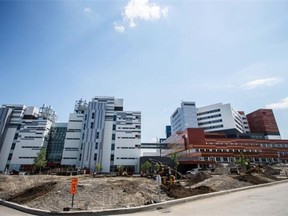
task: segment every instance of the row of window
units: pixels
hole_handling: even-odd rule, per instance
[[[213,110],[202,112],[197,113],[197,116],[203,115],[211,113],[220,112],[220,109],[215,109]]]
[[[215,123],[222,122],[222,119],[217,119],[219,120],[215,120],[204,122],[202,122],[198,124],[199,126],[203,125],[212,124],[210,123]]]
[[[214,118],[221,117],[221,114],[214,114],[216,115],[212,115],[204,117],[197,118],[198,121],[202,120],[211,119],[209,118]]]
[[[66,138],[66,140],[80,140],[80,138]]]
[[[31,148],[33,150],[41,149],[41,147],[39,146],[22,146],[22,148]]]
[[[211,126],[207,127],[203,127],[204,130],[212,129],[219,128],[223,128],[224,126],[222,124],[220,125]]]
[[[196,149],[196,152],[225,152],[229,153],[240,152],[238,153],[243,152],[261,152],[261,150],[251,149]]]
[[[35,157],[19,157],[19,159],[33,159],[37,157]]]
[[[65,151],[80,151],[78,150],[80,149],[71,147],[67,147],[66,146]]]
[[[255,143],[235,143],[231,142],[230,144],[230,142],[224,143],[219,143],[207,142],[206,144],[221,146],[233,145],[240,146],[252,146],[259,147],[260,144],[260,147],[277,148],[288,148],[288,144],[269,144],[261,143],[263,144]]]

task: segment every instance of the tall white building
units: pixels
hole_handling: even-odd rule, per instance
[[[198,125],[199,127],[204,129],[205,132],[222,131],[226,131],[228,130],[235,131],[235,130],[241,133],[245,133],[250,132],[249,127],[246,116],[245,115],[243,111],[239,112],[232,108],[230,104],[226,104],[218,103],[212,105],[206,106],[199,108],[197,108],[197,115]]]
[[[48,137],[49,131],[53,122],[56,120],[56,114],[51,108],[44,105],[39,109],[35,107],[30,107],[23,105],[3,105],[0,109],[0,171],[9,170],[31,170],[34,162],[34,159],[42,147],[47,147]]]
[[[170,116],[171,128],[172,134],[178,131],[183,131],[187,128],[203,128],[205,132],[223,131],[230,132],[235,132],[246,133],[250,131],[246,116],[243,111],[237,111],[232,108],[230,104],[225,104],[219,103],[207,106],[196,108],[195,102],[182,102],[180,108],[177,108],[175,112]]]
[[[171,126],[171,132],[172,134],[178,131],[183,131],[187,128],[196,128],[198,127],[197,116],[197,111],[195,102],[182,101],[181,106],[180,108],[179,106],[171,116],[170,118]]]
[[[123,99],[117,99],[113,97],[95,97],[88,103],[82,100],[77,102],[76,101],[75,112],[70,114],[61,165],[71,165],[80,168],[86,168],[95,171],[95,164],[101,164],[103,172],[111,172],[116,171],[118,165],[123,165],[138,173],[139,169],[138,165],[141,152],[140,148],[141,140],[141,113],[137,112],[123,111]]]

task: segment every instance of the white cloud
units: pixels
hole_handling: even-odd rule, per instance
[[[122,25],[121,25],[114,23],[114,28],[117,32],[124,33],[125,29],[126,28]]]
[[[88,8],[84,8],[83,12],[86,14],[91,14],[92,13],[92,9],[87,7]]]
[[[163,15],[163,17],[167,16],[168,12],[168,8],[167,7],[163,8],[154,3],[150,3],[149,0],[130,0],[126,6],[124,7],[124,11],[123,13],[124,19],[127,19],[130,27],[135,27],[136,25],[135,20],[139,19],[148,21],[153,20],[157,20],[161,18]]]
[[[155,3],[150,3],[149,0],[129,0],[129,1],[125,7],[124,6],[122,17],[123,15],[123,22],[126,22],[130,28],[133,28],[137,26],[136,21],[139,20],[149,21],[158,20],[163,17],[167,17],[169,11],[168,7],[161,7]],[[115,25],[115,30],[120,32],[124,33],[120,31],[118,27],[117,30]],[[123,25],[124,29],[126,28]]]
[[[285,98],[278,102],[266,105],[265,107],[271,109],[288,109],[288,97],[286,98]]]
[[[276,77],[271,77],[273,78],[258,79],[250,81],[242,85],[242,88],[247,89],[252,89],[263,86],[271,86],[275,85],[280,82],[281,82],[281,79]]]

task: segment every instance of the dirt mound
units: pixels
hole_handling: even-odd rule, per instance
[[[190,177],[189,178],[187,182],[188,185],[193,185],[203,181],[209,178],[211,178],[211,175],[207,173],[203,172],[199,172],[197,173],[194,175],[193,175]]]
[[[20,204],[23,204],[48,193],[57,183],[55,182],[51,182],[47,183],[30,188],[25,190],[25,191],[15,195],[11,197],[11,198],[7,200],[13,202]]]
[[[213,192],[215,191],[210,188],[210,187],[205,186],[201,186],[191,189],[193,188],[186,188],[178,184],[177,184],[167,188],[166,187],[166,192],[169,197],[177,198],[181,198],[203,194]]]
[[[265,171],[264,172],[269,174],[272,175],[280,175],[281,169],[277,169],[273,168],[270,166],[263,166],[263,167]]]
[[[241,175],[239,176],[233,176],[233,178],[238,180],[241,181],[248,182],[255,185],[260,184],[268,183],[270,181],[268,181],[257,176],[249,175]]]

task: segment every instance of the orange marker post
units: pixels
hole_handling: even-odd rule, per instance
[[[72,178],[71,183],[71,187],[70,192],[72,195],[72,206],[71,204],[72,208],[74,204],[74,196],[77,192],[78,178]]]

